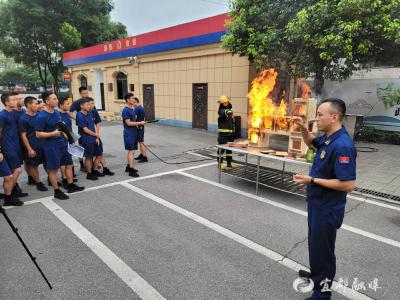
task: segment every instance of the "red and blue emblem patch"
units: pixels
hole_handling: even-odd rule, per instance
[[[348,156],[339,156],[339,163],[342,164],[349,164],[350,162],[350,157]]]

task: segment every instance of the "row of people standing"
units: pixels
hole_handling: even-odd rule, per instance
[[[42,164],[48,175],[48,182],[54,189],[54,197],[60,199],[68,199],[67,195],[61,190],[56,175],[61,166],[63,167],[63,185],[69,194],[85,189],[74,183],[72,172],[73,163],[72,158],[68,151],[68,146],[62,132],[57,129],[57,122],[61,120],[60,112],[56,108],[59,103],[56,95],[46,92],[41,95],[45,104],[43,107],[39,100],[29,96],[22,100],[22,96],[15,93],[4,93],[1,98],[4,108],[0,113],[0,137],[1,143],[0,166],[0,174],[4,179],[4,205],[20,206],[24,203],[19,199],[29,195],[23,192],[17,183],[22,170],[23,163],[29,178],[28,184],[35,184],[39,191],[47,191],[48,189],[40,179],[38,167]],[[22,104],[27,108],[23,109]]]
[[[48,182],[54,189],[54,197],[62,200],[69,199],[68,195],[61,190],[60,185],[69,193],[80,191],[84,189],[75,183],[72,157],[68,150],[68,143],[66,135],[57,127],[62,120],[72,132],[72,124],[70,112],[70,106],[66,98],[58,100],[56,93],[44,92],[42,96],[43,103],[34,97],[28,96],[23,100],[21,95],[14,93],[7,93],[2,95],[1,100],[5,108],[0,113],[0,134],[1,142],[0,165],[0,176],[4,177],[4,205],[20,206],[24,204],[19,198],[29,196],[22,191],[17,182],[22,170],[23,163],[28,176],[28,184],[35,185],[40,192],[49,190],[40,179],[38,167],[42,164],[48,176]],[[107,167],[99,132],[101,119],[97,111],[94,107],[94,99],[87,97],[74,102],[75,106],[79,106],[77,117],[78,131],[81,135],[80,142],[85,149],[84,153],[87,179],[94,180],[107,175],[111,176],[115,174]],[[57,173],[60,169],[62,176],[62,183],[57,180]],[[102,172],[97,171],[101,165]],[[22,108],[25,103],[26,109]]]

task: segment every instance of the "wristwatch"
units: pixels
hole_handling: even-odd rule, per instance
[[[311,181],[310,182],[311,184],[315,184],[315,178],[311,177]]]

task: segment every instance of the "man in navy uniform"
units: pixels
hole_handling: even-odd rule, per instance
[[[71,117],[71,118],[76,120],[76,124],[78,127],[78,121],[77,123],[76,115],[81,109],[80,104],[81,99],[88,97],[89,97],[89,92],[87,87],[86,86],[82,86],[80,87],[79,88],[79,92],[80,98],[73,102],[70,107],[69,113]],[[86,172],[86,168],[84,164],[83,159],[79,158],[80,166],[80,171],[85,172]],[[82,137],[79,139],[79,143],[81,146]],[[75,111],[76,113],[75,115],[73,114]]]
[[[147,149],[145,148],[144,141],[144,126],[138,126],[138,139],[140,150],[140,155],[134,159],[139,161],[139,163],[143,163],[148,162],[147,153]],[[135,102],[136,100],[136,105],[135,109],[136,113],[136,122],[140,122],[145,121],[145,111],[142,105],[140,105],[140,102],[138,97],[134,97]]]
[[[342,125],[342,121],[346,111],[346,105],[341,99],[325,99],[319,104],[316,121],[318,129],[325,134],[316,138],[310,133],[300,117],[295,117],[291,119],[300,127],[304,141],[309,146],[318,149],[309,175],[296,174],[293,178],[295,182],[307,185],[308,227],[308,238],[310,269],[310,273],[302,270],[298,273],[303,277],[309,277],[314,284],[313,296],[307,299],[331,299],[331,286],[335,276],[336,270],[335,244],[337,231],[341,226],[344,218],[347,193],[351,192],[355,188],[356,172],[356,150],[352,140]]]

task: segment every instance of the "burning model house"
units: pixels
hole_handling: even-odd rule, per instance
[[[271,150],[287,151],[287,155],[294,157],[298,157],[305,156],[308,148],[302,140],[302,136],[299,127],[288,120],[293,116],[299,116],[303,118],[304,123],[309,126],[310,131],[315,131],[314,121],[316,114],[316,100],[309,98],[310,92],[309,88],[302,89],[301,98],[296,98],[290,101],[290,105],[282,98],[277,105],[273,100],[272,95],[278,74],[274,69],[267,69],[262,71],[258,77],[253,80],[251,89],[248,94],[249,106],[249,121],[248,136],[250,145]],[[274,146],[274,140],[281,140],[280,146]]]

